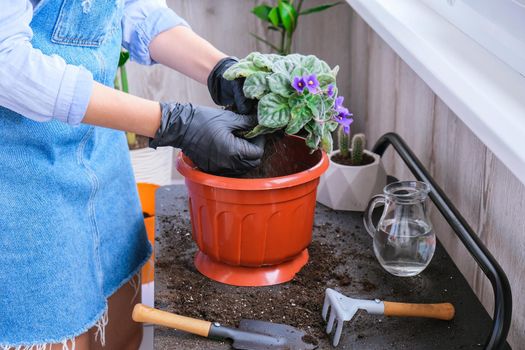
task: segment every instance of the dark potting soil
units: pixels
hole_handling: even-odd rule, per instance
[[[157,240],[163,253],[157,256],[156,271],[163,270],[162,275],[169,276],[166,292],[157,293],[157,299],[163,302],[156,307],[183,315],[221,323],[225,325],[236,326],[241,319],[256,319],[292,325],[308,333],[304,341],[314,344],[318,339],[327,338],[324,330],[327,324],[322,320],[321,313],[325,289],[329,287],[335,288],[348,286],[368,292],[376,290],[376,286],[366,279],[355,281],[347,274],[343,267],[354,248],[349,247],[342,252],[336,253],[335,245],[322,241],[332,241],[325,238],[327,236],[339,235],[329,223],[322,225],[314,225],[320,240],[314,240],[308,249],[310,256],[309,261],[292,281],[280,285],[254,288],[230,286],[213,281],[200,274],[193,265],[193,258],[196,248],[191,236],[191,223],[183,216],[177,215],[176,220],[159,217],[161,225],[172,225],[172,230],[162,230],[168,234]],[[341,244],[340,240],[332,243]],[[370,256],[365,259],[372,261]]]
[[[242,178],[250,179],[259,178],[267,178],[285,176],[301,172],[311,168],[316,162],[312,163],[309,150],[305,145],[301,144],[301,148],[295,147],[293,142],[285,138],[284,132],[274,132],[276,133],[264,135],[266,139],[265,150],[261,161],[261,165],[253,169],[246,174],[237,177]]]
[[[342,154],[337,153],[331,157],[331,160],[336,163],[343,165],[352,166],[354,166],[351,157],[344,157],[340,155]],[[366,154],[363,154],[363,159],[362,163],[357,166],[361,165],[362,166],[367,165],[373,163],[375,159],[373,157]]]

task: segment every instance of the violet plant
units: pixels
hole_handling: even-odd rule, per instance
[[[244,135],[247,139],[263,134],[267,134],[283,129],[289,135],[297,134],[303,128],[307,132],[306,143],[313,151],[321,147],[327,152],[331,152],[333,145],[332,133],[340,124],[345,132],[350,132],[351,114],[343,105],[344,98],[338,95],[336,80],[339,67],[331,69],[327,63],[312,55],[307,56],[296,54],[284,56],[254,52],[231,67],[223,74],[226,79],[246,78],[244,85],[244,93],[246,97],[258,100],[258,124],[255,128]]]

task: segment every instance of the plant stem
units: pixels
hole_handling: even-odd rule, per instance
[[[274,45],[270,42],[259,36],[253,33],[249,33],[258,40],[264,43],[273,49],[278,52],[280,52],[281,49],[278,47]]]
[[[120,90],[120,84],[119,77],[118,73],[115,77],[114,82],[114,87],[116,90]]]
[[[286,30],[283,28],[281,31],[281,46],[279,52],[279,54],[284,55],[286,55],[285,47],[286,41]]]
[[[127,71],[125,65],[124,65],[120,67],[121,78],[122,86],[122,91],[128,93],[129,93],[129,89],[127,75]]]
[[[285,54],[287,55],[291,53],[292,42],[294,32],[289,32],[287,36],[288,38],[287,47],[286,45]]]

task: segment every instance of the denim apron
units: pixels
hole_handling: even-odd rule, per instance
[[[152,252],[148,242],[124,133],[108,129],[83,125],[74,128],[57,121],[43,123],[35,122],[0,106],[0,346],[28,346],[47,343],[59,343],[83,333],[97,323],[107,309],[107,298],[139,271]],[[31,26],[34,33],[32,45],[47,55],[59,55],[71,64],[84,66],[93,73],[95,80],[111,87],[116,73],[121,43],[121,23],[123,0],[41,0],[35,9]]]

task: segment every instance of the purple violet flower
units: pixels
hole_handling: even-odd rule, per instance
[[[343,127],[343,132],[348,135],[349,133],[350,135],[350,126],[353,122],[353,118],[341,117],[336,117],[333,119]]]
[[[300,93],[302,93],[306,87],[306,83],[303,77],[296,76],[293,81],[292,85],[295,90]]]
[[[334,86],[333,84],[329,84],[327,90],[327,94],[329,97],[333,97],[334,95]]]
[[[335,101],[334,108],[339,118],[345,118],[353,115],[350,113],[348,109],[342,105],[344,101],[344,97],[342,96],[338,96]]]
[[[311,75],[302,77],[304,78],[303,79],[306,83],[306,87],[307,87],[310,93],[316,93],[320,85],[316,75],[314,74]]]

